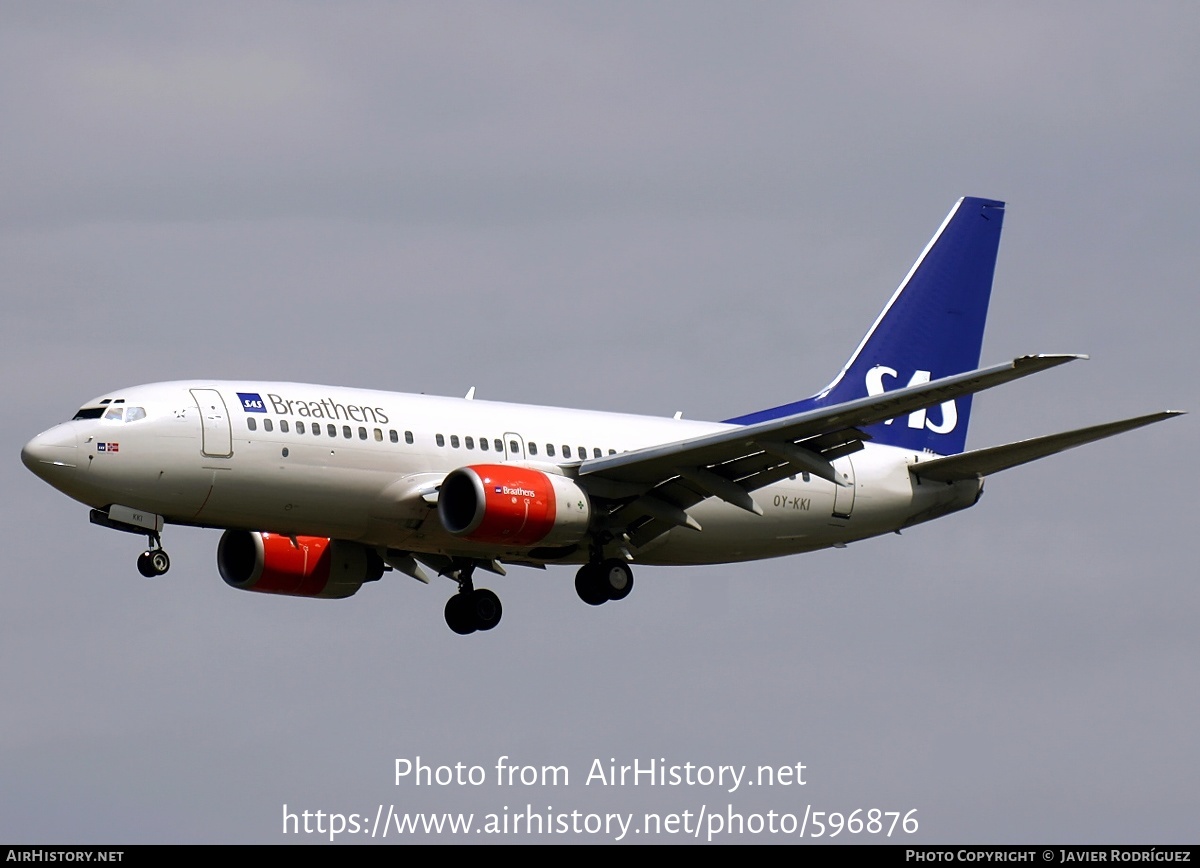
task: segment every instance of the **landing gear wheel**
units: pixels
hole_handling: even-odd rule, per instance
[[[580,568],[576,576],[575,585],[577,593],[582,600],[589,605],[598,606],[610,600],[621,600],[628,596],[633,586],[633,572],[626,563],[617,559],[609,559],[599,563],[589,563]]]
[[[166,552],[160,548],[149,552],[149,563],[155,575],[163,575],[170,569],[170,560]]]
[[[170,569],[170,560],[166,552],[161,549],[152,549],[144,552],[137,558],[137,568],[143,577],[152,578],[165,574]]]
[[[143,577],[152,578],[157,575],[154,568],[151,563],[151,551],[145,551],[137,558],[137,569]]]
[[[445,607],[445,617],[447,624],[453,632],[463,635],[467,635],[476,631],[485,631],[493,629],[500,621],[502,616],[502,606],[497,594],[487,589],[458,592],[448,600]]]
[[[476,589],[469,597],[471,601],[471,607],[476,629],[486,631],[493,629],[499,622],[502,616],[502,605],[497,595],[489,589]]]
[[[601,579],[601,585],[610,600],[621,600],[628,596],[633,586],[633,573],[627,564],[619,560],[609,559],[600,564],[597,571]]]
[[[474,613],[470,604],[473,593],[457,593],[448,599],[444,611],[446,623],[452,631],[460,635],[467,635],[474,632],[477,628],[475,622]]]
[[[600,565],[589,563],[581,567],[577,573],[575,581],[575,586],[577,593],[581,600],[589,605],[598,606],[609,600],[609,594],[603,585]]]

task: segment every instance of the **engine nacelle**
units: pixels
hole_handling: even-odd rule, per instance
[[[586,535],[591,515],[589,496],[575,483],[565,477],[519,466],[487,464],[462,467],[449,473],[441,485],[438,501],[438,512],[442,525],[449,533],[470,541],[522,548],[541,544],[549,546],[575,544]]]
[[[221,537],[217,556],[219,572],[229,586],[243,590],[304,597],[341,598],[352,596],[366,582],[378,580],[383,574],[383,561],[374,551],[356,543],[306,536],[291,537],[268,533],[227,530]]]

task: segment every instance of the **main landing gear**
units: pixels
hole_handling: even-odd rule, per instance
[[[575,579],[576,592],[582,600],[590,605],[597,606],[611,600],[620,600],[629,595],[633,586],[633,572],[626,562],[616,559],[608,559],[603,561],[589,563],[580,568]]]
[[[455,560],[452,567],[448,563],[441,573],[457,580],[459,591],[447,600],[444,611],[446,623],[453,632],[462,635],[493,629],[502,618],[502,605],[496,594],[488,589],[474,587],[472,576],[476,565],[474,561]],[[628,596],[633,586],[633,575],[630,566],[624,560],[609,558],[588,563],[579,569],[575,582],[576,591],[582,600],[590,605],[597,606],[611,600],[621,600]]]
[[[137,560],[137,568],[141,575],[147,578],[153,578],[164,574],[170,569],[170,558],[162,547],[160,538],[158,534],[153,534],[149,537],[151,547],[142,553]]]
[[[464,567],[458,575],[459,591],[447,601],[445,608],[445,621],[452,631],[461,635],[466,635],[474,632],[492,630],[502,618],[502,605],[497,595],[489,589],[482,588],[478,589],[474,588],[472,577],[474,567]]]

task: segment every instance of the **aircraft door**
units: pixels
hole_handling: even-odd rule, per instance
[[[525,444],[522,436],[512,432],[508,432],[504,434],[505,454],[506,460],[513,461],[525,460]]]
[[[202,425],[202,452],[205,456],[216,457],[230,457],[232,453],[232,438],[231,425],[225,404],[219,392],[211,389],[192,389],[191,392],[200,413]]]
[[[848,519],[852,513],[855,496],[855,472],[850,456],[844,456],[832,462],[832,466],[840,479],[848,485],[835,485],[834,502],[832,513],[834,517]]]

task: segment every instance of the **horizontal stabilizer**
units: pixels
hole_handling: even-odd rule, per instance
[[[951,482],[959,480],[976,479],[1079,446],[1180,415],[1182,411],[1165,411],[1138,417],[972,451],[910,465],[910,472],[924,480]]]

